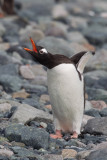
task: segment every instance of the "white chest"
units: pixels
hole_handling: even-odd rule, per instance
[[[83,76],[81,80],[80,79],[78,73],[76,70],[75,66],[72,64],[60,64],[52,69],[47,71],[48,83],[48,89],[52,106],[54,117],[56,117],[62,124],[62,122],[67,124],[65,125],[72,125],[68,123],[71,122],[76,118],[75,117],[81,118],[83,114],[84,104],[84,96],[83,85],[84,87],[83,80]]]

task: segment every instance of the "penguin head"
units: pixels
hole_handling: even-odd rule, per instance
[[[30,39],[32,44],[33,50],[26,48],[23,49],[32,55],[34,60],[47,67],[48,69],[49,67],[51,62],[51,58],[52,56],[50,55],[53,55],[49,53],[44,47],[36,45],[36,44],[32,39],[31,37]]]

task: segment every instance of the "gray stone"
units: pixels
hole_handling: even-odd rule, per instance
[[[100,111],[100,115],[103,117],[107,117],[107,108],[105,108]]]
[[[102,117],[98,118],[94,118],[89,120],[86,125],[84,129],[85,134],[86,133],[95,134],[100,134],[107,135],[107,124],[106,126],[107,122],[107,117]]]
[[[36,27],[35,28],[30,25],[30,26],[25,27],[27,28],[21,29],[20,34],[20,40],[24,42],[29,42],[29,37],[32,37],[33,40],[36,41],[40,40],[44,38],[44,34],[41,30],[37,29],[35,29]]]
[[[20,78],[16,76],[9,75],[5,74],[6,75],[2,75],[0,78],[0,84],[3,85],[4,88],[7,92],[16,91],[20,90],[21,86],[21,82],[22,82]]]
[[[96,109],[91,109],[86,111],[85,110],[85,114],[93,117],[100,117],[99,111]]]
[[[35,94],[39,95],[46,92],[47,90],[48,89],[44,86],[40,85],[35,85],[27,83],[25,83],[21,86],[29,93],[37,93]]]
[[[85,38],[81,33],[76,31],[71,31],[73,32],[68,32],[68,40],[71,42],[79,43],[80,44],[84,44],[89,42],[85,39]]]
[[[51,154],[48,154],[44,155],[44,158],[47,160],[63,160],[63,159],[62,155]]]
[[[98,70],[96,71],[92,71],[85,74],[85,80],[86,86],[90,87],[90,89],[93,85],[93,88],[103,89],[107,89],[107,72],[106,71]]]
[[[46,48],[50,53],[55,54],[62,54],[70,57],[70,56],[74,54],[74,52],[72,48],[70,47],[69,43],[66,43],[68,42],[64,40],[59,38],[51,37],[45,37],[45,38],[39,41],[38,44],[39,45],[40,45]]]
[[[89,154],[90,155],[86,157],[86,160],[107,160],[107,148],[103,148],[95,151],[93,151]]]
[[[98,89],[90,88],[86,87],[86,92],[88,93],[89,99],[90,100],[102,100],[106,102],[107,104],[107,91],[102,89]],[[92,86],[91,85],[91,87],[92,87]]]
[[[48,148],[49,140],[49,134],[43,129],[32,127],[25,126],[20,124],[14,124],[10,126],[8,126],[5,130],[5,138],[6,136],[9,140],[10,141],[14,141],[21,142],[28,146],[32,146],[36,149],[45,148],[47,149]]]
[[[31,106],[26,104],[23,104],[19,106],[18,107],[17,109],[11,118],[11,121],[14,122],[23,123],[25,124],[29,122],[30,121],[35,120],[41,122],[41,121],[44,122],[52,122],[53,118],[52,115],[51,115],[48,113],[41,110],[35,108]]]
[[[4,65],[10,63],[11,63],[11,59],[10,58],[6,53],[5,51],[0,51],[0,65]]]
[[[24,104],[27,104],[34,107],[38,109],[43,109],[43,108],[39,102],[38,101],[39,98],[36,99],[32,98],[27,98],[21,102]]]
[[[25,158],[26,157],[31,158],[35,158],[35,160],[37,160],[39,156],[40,155],[35,154],[34,152],[29,150],[25,148],[19,147],[12,147],[12,149],[14,153],[17,157]]]
[[[6,74],[7,75],[18,75],[18,65],[12,64],[13,63],[9,64],[8,64],[0,66],[0,75]]]
[[[107,42],[107,28],[105,27],[104,27],[97,25],[93,25],[87,28],[83,31],[84,36],[89,40],[89,42],[96,45],[100,45],[106,42]]]

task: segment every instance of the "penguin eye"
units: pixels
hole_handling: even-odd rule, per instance
[[[44,48],[40,50],[39,53],[42,54],[47,54],[48,53],[46,49]]]
[[[40,50],[39,53],[42,54],[44,53],[43,50]]]

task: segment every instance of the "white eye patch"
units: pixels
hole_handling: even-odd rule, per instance
[[[40,50],[40,53],[48,53],[46,49],[44,48]]]

